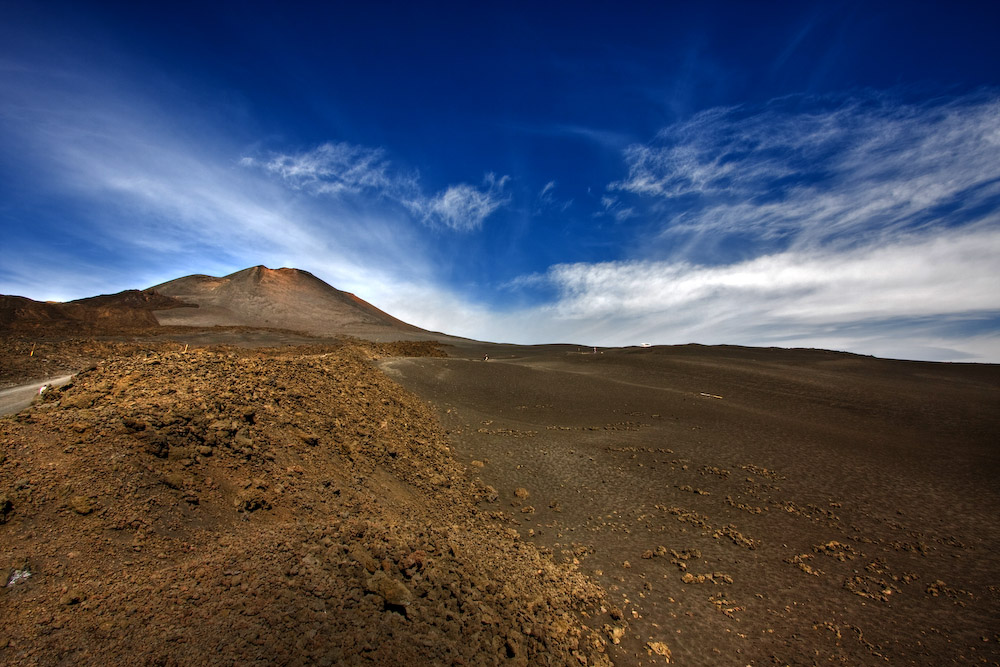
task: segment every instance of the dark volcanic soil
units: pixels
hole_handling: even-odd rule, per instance
[[[618,664],[656,664],[648,642],[665,642],[678,665],[999,663],[1000,659],[1000,422],[1000,367],[897,362],[819,351],[689,347],[615,350],[583,355],[574,346],[525,348],[477,346],[451,359],[387,359],[380,364],[391,376],[437,406],[459,456],[485,483],[495,487],[508,521],[541,548],[582,567],[624,611],[631,627],[610,654]]]

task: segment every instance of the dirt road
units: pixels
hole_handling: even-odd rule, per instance
[[[64,375],[5,389],[0,391],[0,416],[17,412],[31,404],[32,400],[39,395],[40,388],[44,386],[58,387],[67,384],[73,376],[69,375]]]

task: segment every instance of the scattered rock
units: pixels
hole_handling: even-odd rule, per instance
[[[700,584],[704,583],[723,584],[733,584],[733,578],[729,575],[721,573],[701,574],[696,575],[689,573],[685,573],[681,579],[684,584]]]
[[[268,510],[272,509],[272,505],[270,501],[266,496],[255,489],[241,491],[233,503],[238,512],[251,513],[260,510]]]
[[[852,560],[859,554],[852,546],[836,541],[832,541],[813,547],[813,551],[818,554],[826,555],[835,558],[839,561],[843,562],[848,560]]]
[[[653,654],[664,657],[666,663],[670,663],[671,652],[668,646],[663,642],[657,642],[651,641],[647,642],[646,646],[650,654]]]
[[[621,640],[624,636],[626,632],[626,628],[618,625],[613,626],[605,624],[604,630],[611,642],[616,645],[620,644]]]
[[[786,563],[793,564],[806,573],[815,576],[820,576],[823,572],[810,566],[806,561],[814,558],[814,554],[801,554],[792,557],[785,560]]]

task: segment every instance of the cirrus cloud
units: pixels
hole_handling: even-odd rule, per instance
[[[480,228],[486,218],[503,205],[509,202],[509,198],[504,195],[503,190],[510,177],[505,176],[498,179],[491,173],[484,178],[485,191],[465,183],[451,186],[444,191],[428,199],[408,202],[412,209],[421,213],[426,221],[436,221],[453,230],[466,231]]]
[[[665,234],[702,240],[732,233],[795,246],[872,243],[904,233],[972,223],[995,215],[1000,193],[1000,96],[993,90],[960,97],[903,104],[884,92],[817,99],[801,96],[783,98],[757,108],[744,106],[707,110],[661,131],[652,143],[631,145],[624,152],[628,176],[609,185],[610,190],[636,195],[651,204]]]
[[[464,183],[451,185],[435,195],[426,195],[420,185],[418,172],[407,173],[394,166],[383,149],[350,144],[327,142],[312,150],[296,153],[273,153],[263,158],[245,156],[238,161],[242,166],[259,168],[278,176],[292,188],[313,194],[337,197],[373,197],[399,204],[427,226],[447,228],[456,231],[471,231],[480,229],[487,218],[510,201],[503,191],[510,176],[497,177],[492,172],[485,175],[482,188]]]

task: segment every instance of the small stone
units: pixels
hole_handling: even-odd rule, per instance
[[[410,604],[412,599],[412,595],[408,588],[401,582],[394,579],[383,571],[379,570],[371,577],[367,580],[366,585],[367,590],[380,596],[385,600],[386,604],[398,607],[404,607]]]
[[[72,497],[70,501],[70,507],[77,513],[81,515],[89,515],[94,509],[94,507],[90,500],[86,496],[78,495]]]
[[[514,495],[519,499],[527,499],[530,494],[528,490],[522,487],[520,487],[515,490]]]
[[[184,477],[177,473],[166,473],[163,478],[163,483],[167,486],[178,491],[184,487]]]
[[[671,652],[668,646],[662,642],[647,642],[647,649],[652,653],[664,657],[666,663],[670,663]]]

